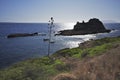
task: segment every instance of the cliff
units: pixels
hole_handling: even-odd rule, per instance
[[[60,35],[78,35],[91,34],[99,33],[110,32],[110,30],[106,30],[102,22],[98,19],[96,18],[92,18],[94,19],[91,19],[87,22],[85,24],[84,20],[82,23],[78,22],[77,22],[75,26],[74,24],[74,28],[71,30],[66,30],[60,31]]]

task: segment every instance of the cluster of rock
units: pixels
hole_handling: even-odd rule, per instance
[[[60,31],[60,34],[58,35],[79,35],[90,34],[101,33],[108,32],[112,31],[110,30],[105,29],[104,25],[103,24],[99,19],[95,18],[94,18],[92,19],[91,19],[87,22],[85,24],[84,20],[82,23],[78,22],[77,22],[75,26],[74,24],[74,28],[71,30],[66,30]]]

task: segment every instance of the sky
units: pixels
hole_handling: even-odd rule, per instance
[[[120,22],[120,0],[0,0],[0,22],[48,22],[50,18],[50,17],[54,17],[55,22],[73,22],[80,21],[84,20],[87,21],[91,18],[97,18],[104,21],[113,21]]]

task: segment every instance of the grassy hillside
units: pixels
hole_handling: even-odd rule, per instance
[[[0,71],[0,80],[120,80],[120,68],[119,70],[120,64],[119,65],[120,57],[120,51],[119,53],[120,47],[120,37],[117,37],[113,38],[106,38],[95,40],[88,41],[83,43],[78,46],[80,47],[69,49],[65,49],[58,51],[50,56],[50,58],[46,57],[39,58],[23,61],[3,70]]]

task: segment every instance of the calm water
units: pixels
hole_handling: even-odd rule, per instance
[[[48,29],[48,24],[46,23],[0,23],[0,68],[2,68],[8,66],[17,62],[23,60],[31,58],[40,57],[46,55],[47,55],[47,49],[48,43],[43,41],[43,39],[49,37],[47,36],[41,36],[23,37],[7,39],[6,37],[8,34],[17,33],[35,33],[33,32],[46,33],[47,35]],[[79,46],[78,45],[78,43],[80,43],[90,39],[93,39],[107,37],[111,37],[120,36],[120,23],[111,23],[107,24],[104,24],[107,29],[116,29],[110,33],[95,34],[89,35],[70,36],[56,36],[52,39],[56,42],[53,44],[51,44],[51,53],[53,53],[58,50],[65,48],[70,48]],[[55,24],[53,31],[57,31],[67,29],[72,29],[74,24],[75,23],[66,23],[62,24]]]

